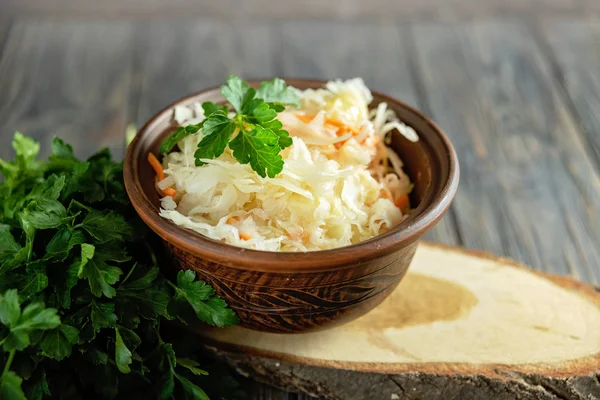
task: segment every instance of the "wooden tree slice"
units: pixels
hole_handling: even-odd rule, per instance
[[[262,333],[237,327],[202,331],[209,349],[226,360],[243,374],[290,391],[302,391],[314,396],[339,399],[600,399],[600,293],[591,287],[567,278],[535,272],[511,261],[477,253],[424,243],[420,245],[408,274],[392,295],[373,311],[346,325],[319,332],[291,335]]]

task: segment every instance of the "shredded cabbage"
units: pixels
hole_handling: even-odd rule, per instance
[[[205,165],[196,168],[194,154],[203,134],[191,135],[178,143],[178,150],[166,155],[163,160],[165,179],[156,183],[159,189],[176,188],[177,197],[162,197],[160,215],[183,227],[196,231],[210,238],[241,247],[271,251],[309,251],[330,249],[354,244],[380,234],[401,222],[410,210],[396,205],[401,197],[405,196],[413,189],[410,180],[402,170],[402,160],[384,145],[388,133],[395,129],[412,141],[418,140],[415,131],[398,120],[384,102],[369,112],[372,95],[360,78],[344,81],[331,81],[322,89],[299,91],[302,104],[300,108],[289,108],[277,116],[293,138],[293,145],[280,152],[285,162],[282,172],[276,178],[262,178],[247,165],[238,163],[228,147],[217,159],[204,159]],[[175,107],[174,118],[179,125],[200,122],[204,117],[202,108],[196,103],[190,107]]]

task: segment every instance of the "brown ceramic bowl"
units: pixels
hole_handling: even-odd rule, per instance
[[[448,209],[457,189],[459,177],[458,161],[454,149],[441,129],[417,110],[391,97],[375,92],[372,107],[385,100],[402,121],[415,129],[421,139],[416,143],[409,142],[396,131],[393,135],[392,146],[405,163],[405,169],[415,186],[410,198],[415,211],[399,225],[381,235],[357,244],[337,249],[304,253],[269,252],[244,249],[225,244],[184,229],[159,216],[159,198],[154,185],[155,174],[147,162],[147,153],[152,152],[157,154],[161,141],[176,128],[171,116],[174,106],[207,101],[224,101],[217,87],[184,98],[154,115],[141,129],[129,147],[125,158],[124,175],[127,192],[137,212],[149,227],[161,237],[177,267],[196,271],[199,278],[209,283],[237,314],[245,327],[270,332],[291,333],[329,327],[349,321],[371,310],[393,291],[406,272],[415,252],[419,239],[432,228]],[[325,82],[315,80],[287,79],[287,83],[301,89],[322,87]],[[260,82],[251,82],[255,87]]]

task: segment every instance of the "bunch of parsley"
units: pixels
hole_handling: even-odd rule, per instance
[[[277,114],[285,109],[286,105],[301,105],[296,89],[287,86],[283,80],[278,78],[262,82],[257,91],[237,76],[230,76],[227,81],[227,85],[222,86],[221,92],[237,113],[230,119],[227,105],[221,106],[212,102],[206,102],[202,104],[205,116],[204,120],[198,124],[180,127],[162,143],[160,150],[163,154],[171,151],[178,142],[191,134],[195,134],[201,129],[204,136],[199,143],[195,156],[197,167],[205,164],[204,160],[219,157],[229,145],[236,160],[242,164],[250,164],[251,168],[262,177],[275,177],[283,168],[283,160],[279,152],[293,143],[288,132],[282,129],[282,123],[276,119]]]
[[[52,154],[47,161],[38,161],[39,144],[17,132],[12,143],[17,157],[12,163],[0,159],[0,171],[5,179],[0,184],[0,347],[0,364],[3,369],[0,378],[0,398],[9,400],[53,398],[68,399],[91,398],[170,398],[209,399],[199,384],[206,373],[197,362],[161,337],[160,326],[168,319],[190,324],[201,320],[212,325],[223,326],[238,323],[237,317],[207,284],[196,279],[192,271],[180,271],[172,281],[161,274],[149,235],[131,207],[122,183],[122,164],[112,161],[109,151],[102,150],[85,161],[76,160],[71,147],[55,137],[52,143]],[[184,340],[169,327],[162,333]]]

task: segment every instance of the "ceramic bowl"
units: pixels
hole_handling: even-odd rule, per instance
[[[244,327],[270,332],[291,333],[326,328],[346,322],[367,312],[376,306],[393,291],[406,273],[421,237],[434,226],[449,208],[458,186],[459,171],[456,153],[447,137],[438,126],[420,112],[398,100],[374,91],[372,108],[384,100],[402,121],[416,130],[421,140],[413,144],[397,132],[393,132],[391,145],[405,163],[405,169],[415,186],[410,198],[414,210],[406,220],[386,233],[355,245],[331,250],[302,253],[293,253],[258,251],[235,247],[182,228],[159,216],[159,197],[154,184],[155,174],[147,162],[148,152],[157,154],[160,143],[175,129],[176,124],[172,119],[174,106],[207,101],[219,102],[224,100],[218,88],[212,88],[183,98],[154,115],[140,130],[128,148],[124,166],[124,176],[127,191],[133,205],[144,222],[160,237],[176,268],[190,269],[196,272],[199,278],[210,284],[238,315]],[[316,80],[286,79],[287,83],[301,89],[322,87],[325,82]],[[260,82],[251,82],[254,87]]]

